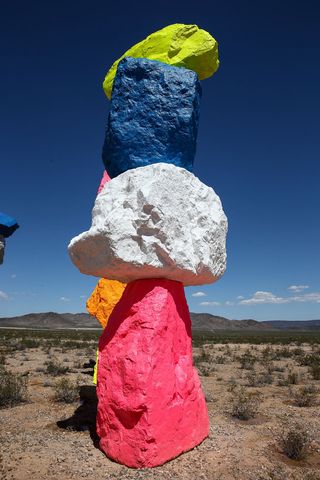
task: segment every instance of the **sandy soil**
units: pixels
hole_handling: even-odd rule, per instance
[[[204,352],[208,355],[199,368],[203,371],[207,368],[206,376],[200,376],[207,399],[211,425],[210,436],[201,445],[160,467],[147,470],[133,470],[117,464],[107,458],[99,449],[95,429],[96,400],[94,387],[91,382],[91,369],[82,367],[93,356],[94,350],[84,352],[73,350],[66,353],[65,349],[53,348],[49,352],[41,348],[17,351],[7,357],[6,368],[13,372],[25,373],[28,377],[28,402],[13,407],[0,410],[0,480],[7,480],[66,480],[80,478],[96,480],[106,479],[191,480],[199,479],[214,480],[301,480],[320,480],[320,418],[319,395],[315,405],[308,407],[295,406],[288,387],[277,385],[290,369],[299,373],[299,385],[314,383],[319,385],[320,381],[311,380],[307,367],[299,367],[293,358],[285,358],[273,362],[272,384],[258,387],[245,387],[252,391],[260,391],[262,402],[257,416],[249,421],[238,420],[230,415],[231,390],[234,383],[246,385],[249,370],[241,369],[237,357],[249,349],[258,358],[265,346],[235,345],[215,345],[193,350],[196,358]],[[289,460],[282,452],[278,438],[282,428],[282,422],[289,419],[299,419],[308,426],[314,438],[307,458],[302,461]],[[54,384],[60,377],[49,376],[44,363],[51,359],[72,369],[65,377],[80,380],[80,400],[71,404],[57,403],[54,398]],[[258,361],[254,369],[259,372],[265,370],[265,365]],[[311,346],[303,345],[305,352],[311,351]],[[299,388],[298,384],[291,388]]]

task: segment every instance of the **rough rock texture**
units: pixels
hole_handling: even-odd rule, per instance
[[[198,128],[201,88],[197,76],[193,71],[170,66],[161,62],[143,59],[125,58],[120,62],[115,80],[111,105],[102,156],[106,168],[111,178],[115,177],[129,169],[159,162],[171,163],[192,171],[196,147],[196,141]]]
[[[112,87],[118,64],[124,57],[147,58],[153,60],[157,60],[174,66],[183,67],[193,70],[198,74],[200,80],[207,78],[214,74],[219,65],[218,54],[218,45],[215,39],[207,32],[201,29],[196,25],[173,24],[153,33],[143,40],[129,49],[112,65],[105,78],[103,85],[104,90],[108,98],[111,98]]]
[[[91,295],[87,301],[86,306],[89,313],[93,316],[99,321],[103,328],[105,328],[107,324],[114,307],[120,299],[126,286],[126,285],[120,282],[114,280],[110,280],[103,278],[98,281],[98,283]]]
[[[82,273],[118,280],[125,283],[141,278],[165,278],[180,281],[185,285],[195,285],[215,282],[224,273],[226,264],[226,251],[225,244],[227,229],[227,220],[222,208],[220,200],[213,190],[188,171],[169,164],[156,164],[128,171],[107,183],[96,199],[92,215],[93,219],[91,229],[74,238],[69,245],[69,252],[72,260]]]
[[[106,183],[110,181],[110,178],[107,172],[105,170],[104,172],[98,189],[98,195],[103,188]]]
[[[159,279],[137,281],[128,285],[120,301],[115,308],[99,342],[99,363],[97,392],[98,398],[97,431],[100,438],[100,447],[111,458],[130,467],[141,468],[159,465],[196,446],[209,434],[209,423],[206,404],[197,373],[192,363],[191,323],[182,283]]]

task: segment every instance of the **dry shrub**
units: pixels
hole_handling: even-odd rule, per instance
[[[292,355],[292,351],[287,347],[280,347],[282,348],[278,348],[275,353],[275,358],[278,360],[280,360],[284,358],[290,358]]]
[[[55,401],[67,403],[72,403],[78,399],[79,395],[79,382],[74,382],[69,379],[65,377],[58,380],[54,386],[55,397]]]
[[[269,360],[271,361],[266,361],[264,364],[264,366],[269,375],[273,375],[271,374],[275,371],[276,367],[273,361]]]
[[[300,407],[306,407],[313,406],[316,402],[316,401],[318,390],[315,385],[306,385],[301,387],[297,390],[290,390],[290,394],[292,395],[295,405],[299,406]]]
[[[273,383],[273,378],[272,374],[268,373],[268,371],[262,372],[259,373],[254,370],[252,370],[246,375],[247,383],[248,381],[248,386],[253,387],[269,385]]]
[[[0,408],[7,407],[11,407],[20,403],[26,401],[27,393],[27,377],[9,372],[1,368],[0,373]]]
[[[227,359],[227,357],[222,355],[220,355],[216,357],[215,358],[214,360],[216,364],[225,364]]]
[[[305,425],[300,422],[295,421],[291,421],[290,423],[284,426],[280,436],[280,444],[284,454],[290,459],[299,460],[305,459],[310,450],[312,439],[312,437],[308,429]]]
[[[235,388],[232,392],[231,405],[231,415],[242,420],[248,420],[255,417],[259,409],[261,401],[261,395],[257,392],[248,391],[245,387],[241,386],[239,388]]]
[[[6,358],[4,352],[1,352],[0,350],[0,368],[1,370],[4,366],[6,362]]]
[[[238,386],[237,383],[236,379],[233,377],[231,377],[228,381],[227,390],[229,393],[233,393],[233,392],[237,387]]]
[[[250,370],[254,368],[254,365],[257,359],[255,356],[250,353],[250,351],[246,351],[239,359],[241,369],[245,369]]]
[[[294,371],[289,371],[287,377],[287,384],[290,385],[295,385],[299,383],[299,376],[298,372]]]
[[[310,365],[309,370],[309,371],[311,375],[314,380],[320,380],[320,363],[314,363]]]
[[[258,472],[256,480],[288,480],[292,478],[287,476],[287,472],[283,466],[281,465],[275,465],[267,469],[262,468],[264,469],[262,470],[264,471]]]
[[[319,366],[320,362],[319,353],[317,353],[313,352],[312,354],[308,354],[300,357],[299,360],[299,364],[302,366],[310,366],[314,364],[318,364]]]
[[[207,362],[205,362],[197,364],[197,369],[200,375],[203,376],[209,376],[216,370],[215,367]]]

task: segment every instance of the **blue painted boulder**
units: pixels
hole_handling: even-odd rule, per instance
[[[6,238],[10,237],[19,226],[15,218],[1,212],[0,213],[0,235]]]
[[[198,128],[201,87],[196,73],[192,70],[168,65],[161,62],[147,59],[126,57],[119,63],[113,87],[111,105],[102,156],[105,167],[112,179],[127,170],[160,162],[167,163],[192,171],[196,147],[196,141]]]

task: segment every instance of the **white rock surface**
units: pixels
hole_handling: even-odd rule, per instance
[[[226,247],[227,219],[223,211],[220,200],[213,190],[188,171],[170,164],[158,163],[144,167],[128,170],[106,184],[96,199],[92,214],[92,226],[89,231],[83,233],[71,240],[68,248],[72,260],[82,273],[112,279],[127,283],[136,279],[151,278],[165,278],[182,282],[185,285],[199,285],[213,282],[223,275],[226,267]]]

